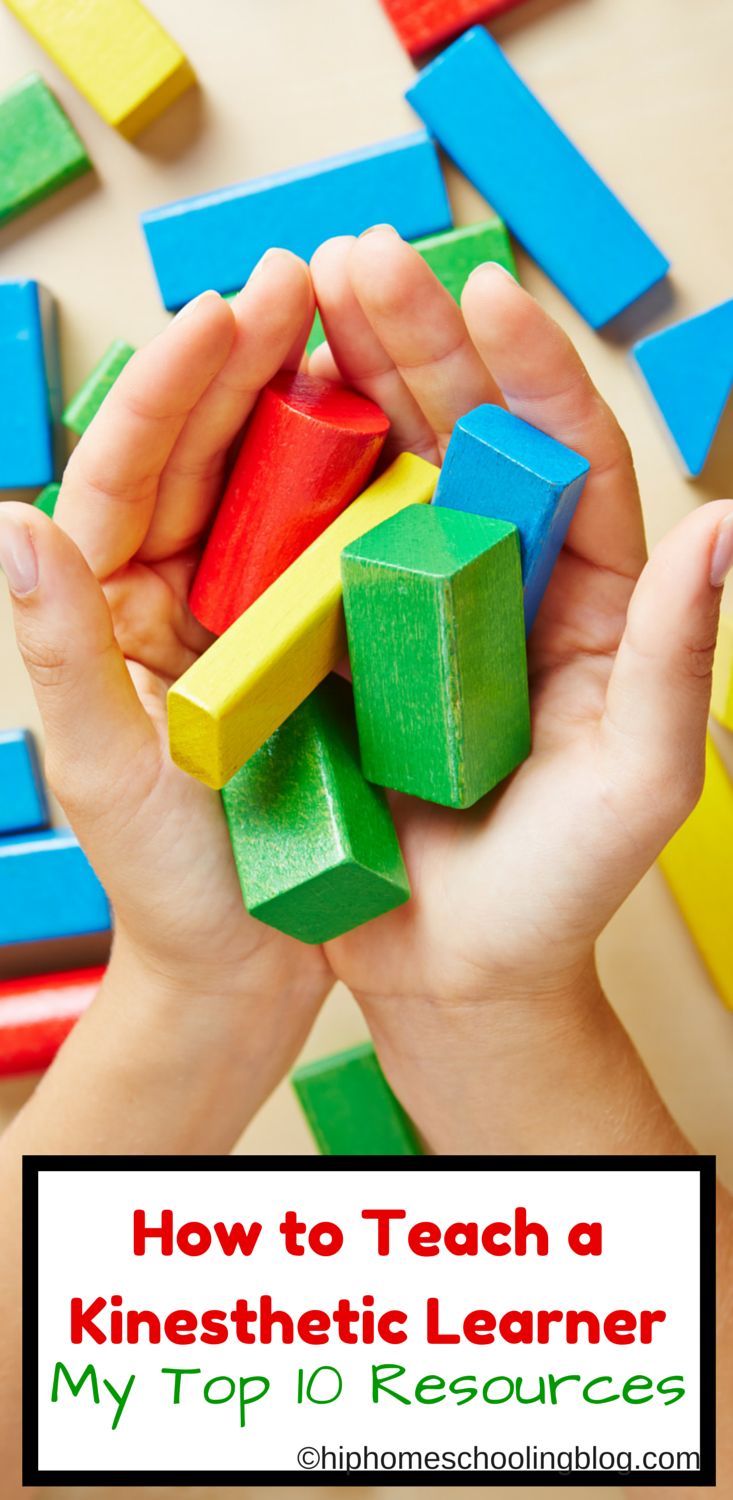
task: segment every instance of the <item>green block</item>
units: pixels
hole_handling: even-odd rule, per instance
[[[110,346],[66,407],[61,420],[67,428],[80,435],[86,430],[124,367],[135,352],[134,348],[118,338]]]
[[[530,726],[519,539],[517,529],[509,523],[432,506],[411,506],[345,548],[341,556],[344,602],[363,770],[369,781],[448,806],[467,808],[504,779],[530,752]]]
[[[52,482],[43,489],[36,498],[34,502],[35,507],[47,514],[48,516],[53,517],[61,486],[60,483]]]
[[[62,108],[40,76],[34,73],[24,78],[0,96],[0,224],[10,220],[90,169],[91,163],[81,140]]]
[[[495,261],[503,266],[517,279],[517,269],[508,232],[503,221],[496,215],[487,221],[453,229],[411,242],[458,304],[464,286],[471,272],[479,265],[487,261]],[[306,349],[309,356],[325,339],[325,333],[319,313],[317,311]]]
[[[291,1082],[321,1155],[354,1156],[389,1155],[422,1155],[423,1151],[413,1126],[392,1092],[384,1076],[371,1043],[366,1043],[299,1068],[293,1074]]]
[[[228,783],[221,793],[246,910],[263,922],[307,943],[324,943],[406,902],[411,892],[385,793],[367,783],[360,768],[351,689],[343,679],[331,676],[313,692]]]

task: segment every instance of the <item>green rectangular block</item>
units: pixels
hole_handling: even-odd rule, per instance
[[[62,108],[41,77],[33,72],[0,95],[0,224],[8,221],[91,169],[91,163],[82,141]]]
[[[245,906],[259,920],[306,943],[324,943],[406,902],[411,892],[392,818],[383,792],[366,781],[360,767],[351,688],[343,679],[332,675],[314,691],[226,785],[221,793]]]
[[[378,526],[342,551],[342,574],[346,620],[362,765],[367,780],[457,809],[470,806],[505,778],[530,752],[530,723],[518,529],[509,523],[434,507],[411,507]]]
[[[365,1043],[296,1069],[291,1082],[321,1155],[350,1156],[393,1155],[423,1155],[416,1131],[386,1081],[371,1043]]]
[[[135,352],[135,348],[118,338],[111,344],[85,381],[67,405],[62,415],[62,421],[67,428],[80,435],[86,430],[124,367]]]
[[[52,482],[43,489],[36,498],[34,502],[34,506],[48,515],[53,518],[61,486],[59,482]]]
[[[414,246],[456,302],[460,303],[463,288],[472,271],[479,265],[487,261],[498,262],[517,279],[517,268],[508,232],[503,221],[497,214],[488,220],[449,230],[413,241]],[[320,316],[317,311],[307,346],[308,355],[326,339]]]

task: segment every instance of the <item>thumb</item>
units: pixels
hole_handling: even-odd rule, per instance
[[[17,643],[31,680],[44,727],[47,777],[83,843],[88,827],[92,832],[101,813],[115,801],[109,790],[124,783],[124,773],[145,749],[157,748],[157,735],[137,695],[114,634],[110,613],[103,591],[74,542],[50,518],[28,505],[5,502],[0,507],[0,563],[10,590]]]
[[[604,740],[621,756],[649,794],[649,814],[668,813],[666,837],[685,819],[701,792],[704,776],[706,727],[709,709],[712,670],[723,582],[733,562],[733,501],[717,501],[702,506],[673,529],[654,550],[633,593],[624,632],[609,683],[601,731]]]

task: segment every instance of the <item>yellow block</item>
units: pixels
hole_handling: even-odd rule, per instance
[[[7,4],[55,62],[104,119],[128,138],[135,136],[194,82],[194,73],[182,51],[139,0],[6,0]]]
[[[347,651],[339,557],[344,547],[410,504],[430,502],[438,478],[438,468],[413,454],[402,454],[383,475],[368,487],[198,660],[168,692],[168,718],[171,755],[175,763],[211,787],[221,788],[329,673]]]
[[[712,740],[708,735],[706,758],[706,775],[702,797],[692,813],[661,854],[659,863],[687,923],[688,927],[724,1003],[733,1008],[733,783]]]
[[[716,720],[728,729],[733,730],[733,615],[721,615],[714,663],[711,711]]]

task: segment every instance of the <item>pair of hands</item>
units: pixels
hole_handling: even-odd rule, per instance
[[[286,251],[270,250],[232,304],[205,292],[130,361],[68,463],[54,521],[26,507],[2,506],[0,549],[12,594],[18,642],[33,682],[45,729],[47,775],[115,906],[117,955],[191,1003],[214,990],[267,1005],[278,994],[292,997],[288,1025],[267,1065],[269,1087],[289,1063],[334,979],[344,980],[363,1006],[395,1088],[419,1116],[421,1105],[401,1067],[400,1006],[438,1036],[479,1002],[543,999],[552,1007],[584,984],[598,934],[694,804],[702,782],[709,682],[723,575],[733,541],[733,503],[701,507],[664,540],[647,567],[640,504],[628,444],[564,333],[500,267],[483,266],[469,279],[460,311],[415,251],[381,225],[358,239],[332,239],[318,250],[310,267]],[[317,298],[329,342],[310,358],[311,373],[344,380],[379,403],[391,418],[390,455],[405,448],[440,462],[457,418],[481,402],[497,401],[589,458],[590,476],[529,644],[534,751],[501,792],[464,814],[397,797],[394,814],[414,894],[410,904],[317,950],[301,945],[253,921],[243,908],[219,798],[174,767],[167,754],[165,691],[211,640],[187,610],[187,595],[210,518],[220,496],[228,452],[262,387],[280,368],[300,365]]]

